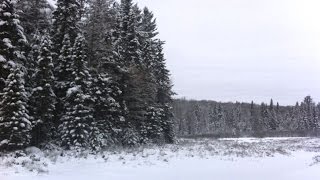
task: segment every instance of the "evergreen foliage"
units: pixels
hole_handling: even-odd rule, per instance
[[[26,65],[25,49],[27,45],[27,40],[24,34],[23,28],[21,27],[19,17],[16,11],[15,5],[15,1],[11,0],[4,0],[0,2],[0,94],[5,87],[5,81],[10,72],[10,64],[15,63],[19,63],[23,65]]]
[[[320,130],[319,124],[320,120],[319,116],[320,104],[316,105],[310,96],[307,96],[301,104],[297,102],[295,106],[280,106],[278,102],[275,107],[272,99],[269,105],[262,103],[261,105],[257,105],[253,102],[249,103],[224,103],[212,101],[197,101],[181,99],[174,100],[174,104],[175,124],[177,124],[176,129],[177,134],[183,136],[187,135],[191,136],[200,135],[210,135],[219,137],[224,136],[242,137],[251,136],[263,137],[264,136],[313,136],[318,134]],[[201,119],[193,117],[189,112],[196,112],[201,112],[199,116]],[[195,125],[198,122],[206,122],[205,124],[199,123],[200,127]],[[180,126],[180,124],[187,124],[190,126]]]
[[[6,81],[6,86],[3,93],[2,98],[0,105],[0,141],[2,145],[1,149],[13,150],[25,147],[29,145],[31,137],[31,125],[30,118],[28,112],[27,105],[28,99],[26,91],[24,85],[24,75],[19,65],[13,65],[10,69],[10,73]]]
[[[65,110],[61,118],[61,124],[59,128],[62,146],[69,148],[75,147],[77,148],[88,147],[92,145],[91,141],[96,139],[96,137],[92,137],[93,132],[95,132],[96,126],[93,117],[93,109],[90,102],[92,101],[91,93],[90,89],[91,85],[91,77],[88,70],[87,66],[87,62],[85,48],[85,41],[82,35],[78,35],[75,41],[74,47],[73,47],[71,52],[73,53],[70,62],[72,62],[71,68],[72,76],[73,81],[70,81],[70,87],[67,91],[65,101]]]
[[[30,114],[33,118],[32,122],[33,126],[32,132],[33,140],[31,144],[38,145],[45,142],[51,141],[54,136],[55,130],[54,116],[56,101],[56,97],[53,90],[54,81],[53,68],[54,68],[52,60],[51,46],[51,42],[50,37],[44,35],[41,41],[41,45],[36,68],[35,73],[32,78],[33,83],[34,87],[30,99]]]
[[[54,47],[53,48],[53,52],[58,56],[65,40],[66,35],[70,36],[68,37],[72,45],[74,43],[75,39],[80,31],[79,24],[81,7],[79,2],[77,1],[79,0],[58,0],[57,3],[57,7],[55,11],[53,13],[53,24],[51,33],[52,35],[52,39]]]
[[[146,8],[142,10],[130,0],[123,0],[119,3],[113,0],[95,0],[91,1],[81,0],[58,0],[56,9],[50,6],[46,0],[17,1],[3,0],[0,6],[0,69],[0,91],[3,100],[0,106],[0,122],[1,144],[7,149],[19,149],[29,145],[42,146],[52,142],[67,149],[89,148],[97,151],[114,144],[128,146],[138,145],[144,143],[173,143],[175,139],[172,105],[172,87],[166,66],[163,51],[164,42],[157,38],[158,33],[155,19],[151,11]],[[21,17],[22,24],[25,29],[26,37],[18,19],[17,11]]]

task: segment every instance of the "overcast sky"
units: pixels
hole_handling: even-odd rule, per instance
[[[314,0],[136,0],[141,7],[148,6],[154,13],[157,18],[161,38],[166,41],[165,50],[168,66],[171,71],[175,91],[179,97],[185,97],[191,99],[205,99],[221,101],[244,101],[249,102],[253,100],[258,103],[267,102],[272,98],[282,104],[293,104],[297,101],[301,101],[305,95],[312,95],[316,101],[320,102],[320,0]]]
[[[197,99],[209,99],[221,101],[249,101],[253,100],[257,102],[268,101],[272,98],[282,104],[294,104],[297,100],[301,101],[308,94],[312,95],[316,101],[320,101],[320,0],[315,0],[137,0],[141,6],[147,5],[155,14],[158,20],[160,34],[161,38],[167,41],[166,48],[166,56],[174,84],[174,90],[182,97]]]

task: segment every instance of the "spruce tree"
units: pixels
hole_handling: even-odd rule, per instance
[[[50,141],[53,137],[56,130],[54,120],[54,116],[56,101],[56,97],[53,90],[54,81],[53,68],[52,56],[51,49],[51,41],[48,35],[44,35],[41,42],[40,53],[38,59],[36,68],[35,73],[32,78],[34,87],[30,99],[30,114],[33,119],[32,123],[34,127],[32,131],[32,145],[38,145]]]
[[[127,119],[131,127],[140,134],[144,134],[147,130],[146,121],[146,116],[149,106],[154,102],[155,96],[155,85],[152,85],[152,79],[147,72],[142,70],[137,67],[131,67],[129,70],[130,76],[130,80],[128,83],[127,90],[131,90],[125,94],[126,103],[130,114],[127,115]],[[141,142],[145,142],[147,141],[144,136],[141,136]]]
[[[71,83],[73,82],[73,74],[72,76],[73,70],[73,62],[72,56],[73,50],[69,35],[67,34],[66,34],[62,43],[62,47],[60,51],[58,59],[57,58],[55,67],[54,71],[54,74],[56,79],[55,88],[56,95],[60,98],[64,98],[68,89],[71,87]]]
[[[119,21],[120,25],[119,24],[120,30],[119,43],[120,47],[118,48],[119,50],[120,60],[122,64],[126,67],[129,67],[134,64],[139,65],[141,64],[141,57],[140,46],[138,38],[137,23],[137,15],[133,9],[133,5],[132,0],[121,0],[120,9]]]
[[[28,113],[27,106],[28,99],[26,91],[24,85],[24,75],[20,66],[21,65],[11,65],[10,72],[6,80],[6,85],[4,89],[2,99],[0,103],[0,139],[1,149],[13,150],[23,148],[29,145],[31,137],[30,132],[32,127]]]
[[[260,116],[261,130],[262,132],[268,130],[269,128],[269,115],[268,108],[266,104],[262,103],[260,107]]]
[[[136,10],[134,12],[132,0],[122,0],[119,9],[119,13],[117,16],[115,29],[112,34],[114,48],[113,53],[113,57],[120,68],[120,78],[116,81],[121,84],[120,89],[122,93],[121,97],[118,102],[122,102],[121,104],[126,122],[122,132],[122,143],[128,145],[137,144],[140,138],[138,134],[141,134],[141,123],[144,121],[147,108],[147,100],[142,99],[147,96],[142,95],[143,90],[142,89],[143,86],[141,81],[144,77],[143,73],[143,68],[141,64],[141,55],[138,38]],[[128,139],[130,136],[135,138]]]
[[[121,109],[120,104],[116,101],[116,97],[119,96],[119,91],[113,88],[117,87],[114,83],[111,78],[108,74],[96,74],[93,78],[93,86],[92,90],[94,97],[94,118],[101,137],[104,139],[101,143],[101,146],[105,146],[112,143],[120,143],[119,137],[120,137],[119,133],[119,129],[123,127],[122,123],[124,122],[124,118],[121,113]]]
[[[278,121],[276,113],[273,102],[273,99],[271,99],[270,104],[268,111],[268,129],[271,130],[277,130],[279,123],[278,125]]]
[[[28,40],[31,44],[33,41],[34,33],[39,32],[42,34],[46,32],[47,32],[51,25],[50,20],[53,9],[47,1],[48,0],[18,0],[17,5],[17,9],[19,9],[19,14],[21,22],[21,24],[23,27]]]
[[[311,96],[307,96],[301,104],[301,111],[302,115],[301,122],[301,128],[304,130],[314,129],[316,127],[313,114],[313,109],[315,106],[315,104],[312,99]]]
[[[165,117],[162,120],[163,124],[164,136],[167,143],[173,143],[175,137],[174,130],[173,126],[174,126],[173,118],[172,105],[172,96],[173,94],[169,71],[166,66],[163,51],[163,44],[165,43],[160,40],[156,41],[156,52],[154,61],[152,69],[152,71],[154,75],[157,86],[157,103],[160,104],[163,110],[164,115],[161,117]]]
[[[27,41],[22,27],[20,25],[19,17],[16,12],[15,5],[13,0],[2,0],[0,3],[0,94],[5,86],[5,81],[10,72],[9,67],[10,69],[10,64],[15,63],[19,63],[23,65],[23,68],[27,63],[25,55],[25,49],[27,45]],[[22,70],[25,71],[25,69]]]
[[[258,135],[261,130],[262,129],[261,124],[259,120],[261,118],[258,118],[255,108],[255,105],[253,101],[252,100],[250,107],[250,121],[252,128],[252,132],[253,130],[254,135]]]
[[[67,91],[65,102],[65,110],[61,118],[61,125],[59,126],[59,130],[62,146],[69,149],[72,148],[85,148],[91,146],[95,149],[99,149],[99,147],[95,147],[98,143],[95,134],[93,134],[96,130],[96,125],[93,118],[93,109],[91,105],[91,101],[92,99],[90,90],[91,82],[91,77],[88,70],[87,66],[87,62],[85,48],[85,41],[82,35],[78,35],[75,41],[75,43],[72,51],[73,55],[71,60],[72,64],[72,76],[74,80],[70,85],[70,87]]]
[[[66,35],[68,35],[70,40],[71,44],[73,44],[75,39],[80,31],[79,28],[79,24],[81,7],[78,1],[79,0],[58,0],[57,3],[57,7],[55,11],[53,12],[53,16],[54,22],[52,28],[52,34],[53,48],[53,52],[57,55],[59,54],[61,49],[62,49],[63,43],[64,40]]]
[[[111,62],[115,60],[111,58],[113,55],[113,42],[112,31],[115,27],[116,21],[117,10],[114,5],[115,4],[114,0],[94,0],[89,3],[89,8],[85,23],[84,29],[84,33],[87,41],[88,47],[88,66],[99,70],[99,72],[104,70],[104,66],[106,62]]]
[[[53,9],[46,0],[18,0],[16,5],[17,7],[23,29],[29,43],[29,45],[26,50],[28,62],[26,65],[27,72],[26,75],[26,85],[27,91],[31,92],[32,85],[31,76],[35,73],[35,69],[37,65],[37,59],[39,54],[41,37],[47,32],[49,32],[51,25],[51,17]]]

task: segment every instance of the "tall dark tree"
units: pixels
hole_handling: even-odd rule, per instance
[[[21,65],[11,65],[10,72],[6,81],[1,102],[0,103],[0,139],[1,149],[13,150],[23,148],[29,145],[31,137],[30,130],[31,132],[31,124],[27,106],[28,99],[26,91],[24,85],[24,75],[20,66]]]
[[[116,21],[117,10],[115,6],[117,3],[113,0],[94,0],[89,2],[89,8],[86,19],[84,28],[85,36],[87,41],[88,47],[88,56],[89,66],[99,70],[103,72],[105,63],[114,61],[112,57],[113,55],[113,42],[112,31],[115,27]]]
[[[37,59],[39,55],[39,51],[41,42],[41,38],[47,31],[48,33],[51,26],[51,20],[52,12],[54,8],[45,0],[18,0],[16,5],[18,9],[22,27],[29,43],[29,45],[26,50],[28,62],[26,65],[27,72],[26,75],[26,87],[28,91],[31,91],[32,84],[31,77],[35,72],[35,69],[37,65]]]
[[[32,123],[34,127],[32,131],[32,145],[38,145],[50,141],[53,137],[55,132],[56,132],[54,120],[54,116],[56,101],[56,97],[53,90],[54,81],[52,56],[51,49],[51,42],[50,37],[46,35],[47,36],[43,36],[41,43],[40,54],[39,54],[36,68],[35,73],[32,78],[34,87],[30,99],[30,114],[33,119]]]
[[[315,106],[315,104],[312,99],[311,96],[307,96],[301,104],[301,110],[302,116],[301,121],[301,125],[305,130],[314,129],[316,126],[314,119],[313,113],[313,109]]]
[[[61,125],[59,126],[59,130],[62,146],[69,148],[83,148],[91,146],[95,149],[99,149],[99,144],[96,142],[98,137],[94,134],[92,134],[96,132],[96,125],[93,118],[93,109],[91,105],[91,101],[92,99],[90,90],[91,82],[91,77],[88,70],[87,66],[87,62],[85,48],[85,41],[82,35],[79,35],[76,39],[73,49],[72,64],[72,76],[74,80],[70,85],[70,87],[67,91],[65,101],[65,110],[61,118]]]
[[[53,7],[49,4],[47,0],[18,0],[17,5],[17,9],[19,9],[19,14],[21,22],[22,27],[23,25],[24,31],[29,41],[29,42],[33,42],[33,39],[34,33],[39,32],[42,34],[46,32],[47,32],[50,27],[51,23],[51,14],[53,10]]]
[[[80,32],[79,27],[80,14],[81,8],[80,4],[78,0],[58,0],[57,3],[57,7],[55,11],[53,13],[53,20],[54,18],[52,29],[52,33],[53,49],[54,53],[59,54],[62,48],[65,37],[67,35],[69,36],[71,44],[73,44],[78,33]]]
[[[257,114],[258,114],[256,110],[254,102],[252,100],[250,107],[250,120],[252,127],[252,129],[253,133],[257,135],[262,129],[262,124],[260,120],[260,118],[258,118]]]
[[[170,143],[174,142],[174,139],[175,135],[173,129],[174,124],[173,120],[172,105],[172,97],[174,94],[172,90],[172,83],[171,83],[169,71],[166,66],[165,61],[163,50],[163,48],[164,42],[157,40],[155,45],[156,49],[152,69],[153,74],[155,78],[157,90],[157,101],[163,109],[164,115],[162,121],[162,122],[166,122],[163,125],[164,133],[166,141]]]
[[[10,72],[10,68],[9,64],[12,64],[12,62],[22,64],[24,68],[27,62],[25,55],[25,49],[27,45],[27,40],[24,34],[23,28],[20,25],[19,17],[16,12],[15,5],[13,0],[2,0],[0,3],[0,94],[5,86],[5,81]],[[24,71],[26,69],[21,69]]]
[[[98,73],[93,76],[93,86],[92,90],[94,98],[94,118],[101,137],[101,138],[105,139],[101,142],[101,146],[105,146],[109,144],[116,143],[120,143],[120,134],[119,130],[124,126],[124,117],[122,116],[120,103],[116,101],[117,97],[121,95],[118,86],[112,79],[108,74],[98,74]]]
[[[73,57],[72,59],[73,53],[73,49],[72,44],[70,40],[70,38],[68,34],[66,34],[62,43],[62,47],[60,51],[58,59],[57,58],[54,71],[55,79],[55,89],[56,95],[60,98],[64,98],[68,89],[71,87],[71,83],[74,81],[73,72]]]
[[[146,115],[148,111],[149,106],[154,102],[155,96],[155,86],[151,84],[153,79],[149,76],[148,75],[146,71],[142,71],[142,70],[136,67],[131,67],[129,70],[130,76],[130,80],[127,87],[130,91],[131,92],[126,93],[125,96],[126,102],[129,112],[127,116],[127,120],[128,120],[130,125],[133,126],[134,129],[141,134],[141,132],[147,131],[147,130],[143,128],[147,126],[145,125],[146,121]],[[143,143],[146,140],[142,139]]]
[[[140,46],[138,38],[137,21],[137,15],[134,10],[132,0],[121,0],[120,8],[119,21],[120,34],[119,39],[119,46],[118,51],[119,49],[120,62],[126,67],[130,67],[130,66],[135,64],[137,65],[141,64],[141,57]]]
[[[268,112],[268,129],[271,130],[276,130],[278,127],[278,121],[276,111],[274,107],[273,100],[271,99]]]

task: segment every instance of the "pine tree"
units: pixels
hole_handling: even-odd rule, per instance
[[[70,85],[70,87],[67,92],[65,102],[65,110],[61,118],[61,124],[59,128],[60,135],[62,146],[68,148],[83,148],[91,146],[95,149],[99,149],[97,141],[101,140],[95,134],[97,130],[93,117],[93,109],[91,105],[91,101],[92,99],[90,90],[91,82],[90,83],[91,78],[86,64],[87,62],[85,48],[85,41],[82,35],[78,35],[75,41],[73,49],[72,64],[72,76],[74,80]]]
[[[89,64],[88,62],[89,67],[92,67],[100,71],[103,71],[105,62],[111,62],[115,60],[112,59],[113,53],[113,43],[112,30],[115,28],[117,11],[115,4],[118,4],[113,0],[91,0],[85,23],[84,32],[87,41],[88,47],[88,58]]]
[[[34,127],[32,131],[32,144],[37,145],[48,142],[53,138],[55,131],[54,115],[56,102],[56,97],[53,91],[54,79],[53,70],[53,66],[51,48],[51,42],[49,36],[45,35],[42,39],[41,44],[40,53],[38,57],[37,65],[35,73],[32,78],[34,87],[32,94],[30,98],[30,114],[33,119],[32,123]]]
[[[211,106],[209,110],[208,117],[209,121],[208,119],[208,126],[209,132],[207,133],[211,134],[214,134],[215,130],[217,129],[216,124],[217,110],[217,106],[215,105],[213,106]]]
[[[252,125],[252,128],[254,135],[259,135],[259,133],[260,133],[262,129],[262,125],[259,117],[258,116],[256,111],[254,102],[252,100],[250,107],[250,121]]]
[[[200,128],[201,114],[201,110],[199,104],[195,104],[195,106],[193,108],[193,118],[195,122],[194,126],[195,132],[196,135],[200,134]]]
[[[172,107],[172,95],[174,95],[172,88],[169,71],[166,66],[163,51],[163,46],[164,42],[157,40],[155,46],[156,44],[156,51],[153,63],[152,70],[155,80],[157,89],[156,102],[162,107],[164,115],[161,117],[165,117],[162,119],[163,125],[164,135],[166,143],[173,143],[175,140],[173,116]]]
[[[5,81],[10,72],[9,67],[10,69],[10,64],[15,63],[19,63],[23,65],[23,68],[26,64],[25,49],[27,45],[27,41],[22,27],[20,25],[19,17],[16,12],[15,5],[13,0],[2,0],[0,3],[0,94],[5,86]],[[25,69],[22,70],[25,71]]]
[[[156,21],[153,16],[152,12],[151,12],[146,8],[144,8],[143,13],[141,19],[141,23],[139,23],[138,31],[139,37],[139,42],[141,46],[141,56],[143,64],[149,69],[151,70],[155,64],[153,63],[156,59],[156,47],[157,43],[154,39],[158,34],[157,30]]]
[[[54,19],[52,31],[53,50],[56,55],[60,54],[59,53],[62,48],[64,39],[66,35],[68,35],[70,40],[71,44],[73,44],[77,35],[80,31],[79,28],[79,24],[81,7],[78,1],[79,0],[58,0],[57,3],[57,7],[55,11],[53,13],[53,19]]]
[[[155,91],[156,91],[154,83],[152,83],[152,79],[147,72],[140,69],[136,67],[131,67],[129,71],[130,75],[130,80],[127,87],[130,91],[129,93],[125,94],[126,103],[128,108],[129,112],[127,119],[128,120],[130,125],[139,133],[143,133],[148,130],[145,129],[146,115],[150,106],[154,101],[155,97]],[[145,142],[146,141],[142,136],[141,142]]]
[[[50,28],[50,20],[53,9],[47,1],[48,0],[18,0],[17,5],[17,9],[19,10],[19,14],[21,22],[21,24],[23,27],[28,40],[31,44],[33,41],[33,37],[35,32],[40,32],[40,34],[42,34],[46,32],[48,32],[48,28]]]
[[[64,98],[68,89],[71,87],[71,83],[73,82],[74,78],[72,74],[73,72],[73,61],[72,56],[73,50],[69,36],[70,35],[65,35],[60,52],[60,54],[58,58],[55,66],[54,73],[56,80],[55,90],[56,94],[59,98]]]
[[[217,121],[218,127],[220,127],[218,131],[219,134],[225,134],[226,132],[226,116],[223,108],[221,104],[219,102],[217,109]]]
[[[107,74],[100,74],[96,74],[93,78],[93,90],[92,90],[94,97],[94,118],[98,129],[103,140],[101,146],[105,146],[109,144],[116,143],[120,143],[121,129],[124,125],[125,121],[123,116],[122,116],[120,103],[115,99],[122,94],[118,88],[118,85],[113,82],[112,78]]]
[[[6,80],[6,84],[0,105],[0,141],[2,145],[1,149],[13,150],[22,148],[27,146],[30,142],[31,137],[30,133],[31,129],[31,125],[30,118],[28,114],[27,105],[28,100],[26,91],[24,85],[24,75],[21,69],[20,65],[13,65],[10,69],[10,73]]]
[[[121,0],[120,9],[119,22],[120,34],[118,42],[119,40],[119,46],[118,50],[119,50],[120,61],[125,67],[129,67],[135,64],[140,66],[141,62],[141,57],[140,46],[138,38],[137,23],[137,15],[133,9],[133,5],[132,0]]]
[[[315,124],[313,124],[313,119],[312,110],[315,105],[311,97],[309,96],[307,96],[301,104],[301,108],[302,118],[300,120],[300,125],[303,130],[308,130],[313,128],[314,126],[315,128]]]
[[[150,106],[149,108],[148,106],[145,116],[145,120],[142,125],[141,130],[141,131],[143,142],[161,142],[164,140],[161,138],[163,135],[163,130],[162,126],[163,122],[162,123],[164,113],[162,108]]]
[[[268,112],[268,126],[269,130],[277,130],[278,126],[278,122],[275,109],[274,106],[272,98],[271,100]]]
[[[315,105],[312,109],[312,119],[311,126],[311,130],[315,130],[319,128],[319,123],[318,125],[319,119],[318,114],[318,110],[316,106]]]
[[[143,38],[146,39],[152,39],[156,37],[159,33],[157,32],[157,28],[156,19],[155,19],[153,14],[146,6],[143,10],[143,12],[141,20],[141,25],[139,29],[142,34]]]
[[[260,107],[260,121],[262,126],[261,131],[265,131],[269,129],[269,115],[268,108],[266,104],[262,103]]]
[[[152,79],[148,73],[145,73],[145,70],[141,63],[141,50],[138,38],[138,32],[137,28],[138,23],[137,10],[134,6],[131,0],[122,0],[119,9],[119,13],[116,20],[117,24],[113,32],[114,56],[113,56],[121,69],[121,78],[117,82],[122,85],[120,88],[122,92],[122,97],[120,100],[125,114],[124,115],[127,122],[125,127],[123,127],[125,135],[122,137],[137,136],[133,139],[139,140],[136,142],[131,141],[128,143],[126,138],[123,139],[123,144],[129,144],[143,142],[146,140],[141,136],[145,131],[145,123],[148,105],[153,103],[150,99],[154,98],[153,91],[154,87],[152,84]]]
[[[41,37],[47,32],[49,32],[49,28],[51,27],[51,17],[53,9],[46,0],[18,0],[16,5],[23,29],[29,43],[29,45],[26,50],[28,62],[26,65],[27,72],[26,75],[26,88],[28,92],[31,92],[32,86],[31,76],[35,73],[35,69],[37,65],[37,59],[39,54]]]
[[[296,102],[296,104],[293,108],[291,114],[291,119],[292,123],[291,128],[293,130],[303,130],[303,124],[301,120],[302,118],[301,108],[299,102]]]

